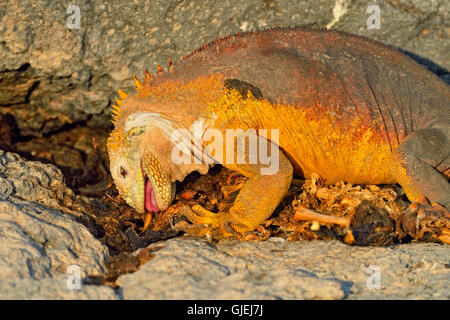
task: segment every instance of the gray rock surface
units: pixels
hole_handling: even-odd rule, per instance
[[[80,267],[80,277],[84,278],[88,274],[98,274],[104,271],[104,264],[108,256],[108,250],[88,231],[86,227],[75,221],[72,215],[63,213],[54,207],[59,206],[59,201],[67,191],[60,170],[53,166],[35,162],[26,161],[14,153],[7,153],[0,150],[0,299],[11,298],[23,299],[44,298],[54,299],[77,298],[115,297],[114,291],[106,287],[94,287],[82,286],[87,290],[69,290],[65,284],[68,277],[66,273],[69,266],[74,265]]]
[[[124,299],[344,299],[450,299],[450,251],[447,245],[416,243],[384,248],[349,246],[336,241],[300,241],[293,243],[281,238],[272,238],[263,242],[247,242],[223,241],[215,245],[199,240],[185,238],[174,239],[150,245],[150,247],[164,247],[155,253],[155,257],[144,265],[136,273],[119,276],[118,282]],[[379,270],[379,289],[377,285],[377,270]]]
[[[67,267],[71,265],[77,265],[81,267],[84,273],[97,274],[104,271],[103,266],[105,260],[108,256],[107,250],[99,241],[95,239],[87,229],[69,216],[35,203],[8,196],[0,195],[0,235],[1,239],[0,254],[2,258],[0,262],[1,269],[0,278],[28,277],[41,278],[54,275],[59,272],[65,272]]]
[[[332,28],[366,36],[371,39],[408,51],[415,60],[424,65],[437,74],[445,81],[450,84],[450,57],[449,53],[450,45],[450,1],[398,0],[393,1],[383,0],[374,1],[362,0],[336,0],[335,5],[334,16],[337,16],[336,22],[328,25]],[[367,13],[368,6],[374,4],[380,6],[381,22],[380,29],[368,29],[366,24],[368,17],[373,13]]]
[[[30,201],[36,201],[51,207],[60,207],[65,201],[68,206],[74,195],[73,191],[66,186],[64,181],[64,177],[60,169],[50,164],[45,164],[35,161],[28,161],[15,153],[0,150],[0,193],[6,195],[15,196]]]
[[[64,124],[86,122],[92,126],[109,126],[109,107],[113,101],[118,88],[134,91],[133,72],[142,77],[144,68],[155,71],[158,64],[165,66],[169,57],[175,62],[182,56],[205,43],[227,34],[276,26],[326,27],[365,35],[370,38],[408,50],[450,70],[449,47],[449,21],[450,3],[446,0],[423,1],[419,0],[380,1],[352,0],[259,0],[237,1],[189,0],[175,1],[105,1],[99,0],[76,2],[80,9],[80,29],[70,29],[65,25],[71,15],[65,12],[73,2],[68,0],[60,1],[7,0],[0,2],[0,112],[14,115],[22,135],[39,135],[61,128]],[[381,11],[381,29],[368,30],[366,22],[370,15],[366,11],[369,4],[379,4]],[[433,70],[450,83],[448,72],[435,66]]]
[[[67,285],[67,275],[60,274],[54,277],[48,277],[41,279],[26,278],[22,279],[6,280],[0,281],[1,290],[0,293],[0,299],[5,300],[83,300],[116,300],[120,297],[109,287],[103,286],[81,285],[80,289],[69,289]]]

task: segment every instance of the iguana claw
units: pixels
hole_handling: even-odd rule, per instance
[[[142,233],[146,231],[146,230],[150,224],[152,219],[152,213],[150,212],[146,212],[146,215],[144,219],[144,225],[141,231]]]

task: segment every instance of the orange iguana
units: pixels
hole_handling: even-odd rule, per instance
[[[137,93],[130,96],[119,90],[121,98],[113,110],[115,127],[108,140],[111,172],[117,188],[127,203],[141,213],[165,210],[174,199],[174,182],[183,180],[188,173],[197,170],[204,175],[211,164],[206,162],[177,163],[173,162],[174,132],[183,128],[192,132],[196,121],[203,121],[202,135],[213,127],[226,135],[227,129],[277,129],[280,152],[277,156],[278,170],[273,174],[261,174],[267,163],[249,163],[250,152],[245,151],[245,162],[231,161],[223,165],[248,177],[229,212],[212,213],[197,207],[189,218],[191,222],[225,230],[230,227],[241,233],[252,230],[269,218],[288,190],[294,172],[307,178],[315,171],[330,184],[341,181],[357,184],[400,183],[412,204],[444,212],[450,208],[450,87],[423,67],[395,49],[362,37],[334,31],[281,28],[232,36],[215,41],[185,57],[175,66],[170,61],[167,73],[159,67],[158,75],[154,77],[147,73],[143,84],[135,78]],[[211,136],[196,147],[215,159],[208,146],[212,141]],[[267,139],[266,143],[273,145],[270,136],[258,135]]]

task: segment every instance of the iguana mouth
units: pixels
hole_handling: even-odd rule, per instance
[[[146,210],[150,212],[156,212],[160,211],[157,204],[153,187],[152,186],[150,179],[146,176],[145,177],[145,184],[144,201],[144,205]]]

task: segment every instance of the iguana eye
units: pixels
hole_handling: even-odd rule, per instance
[[[141,127],[136,127],[138,128],[134,128],[130,129],[129,134],[131,136],[137,136],[143,134],[145,130]]]
[[[120,167],[120,176],[121,174],[122,178],[126,178],[127,174],[128,174],[126,170],[122,167]]]

